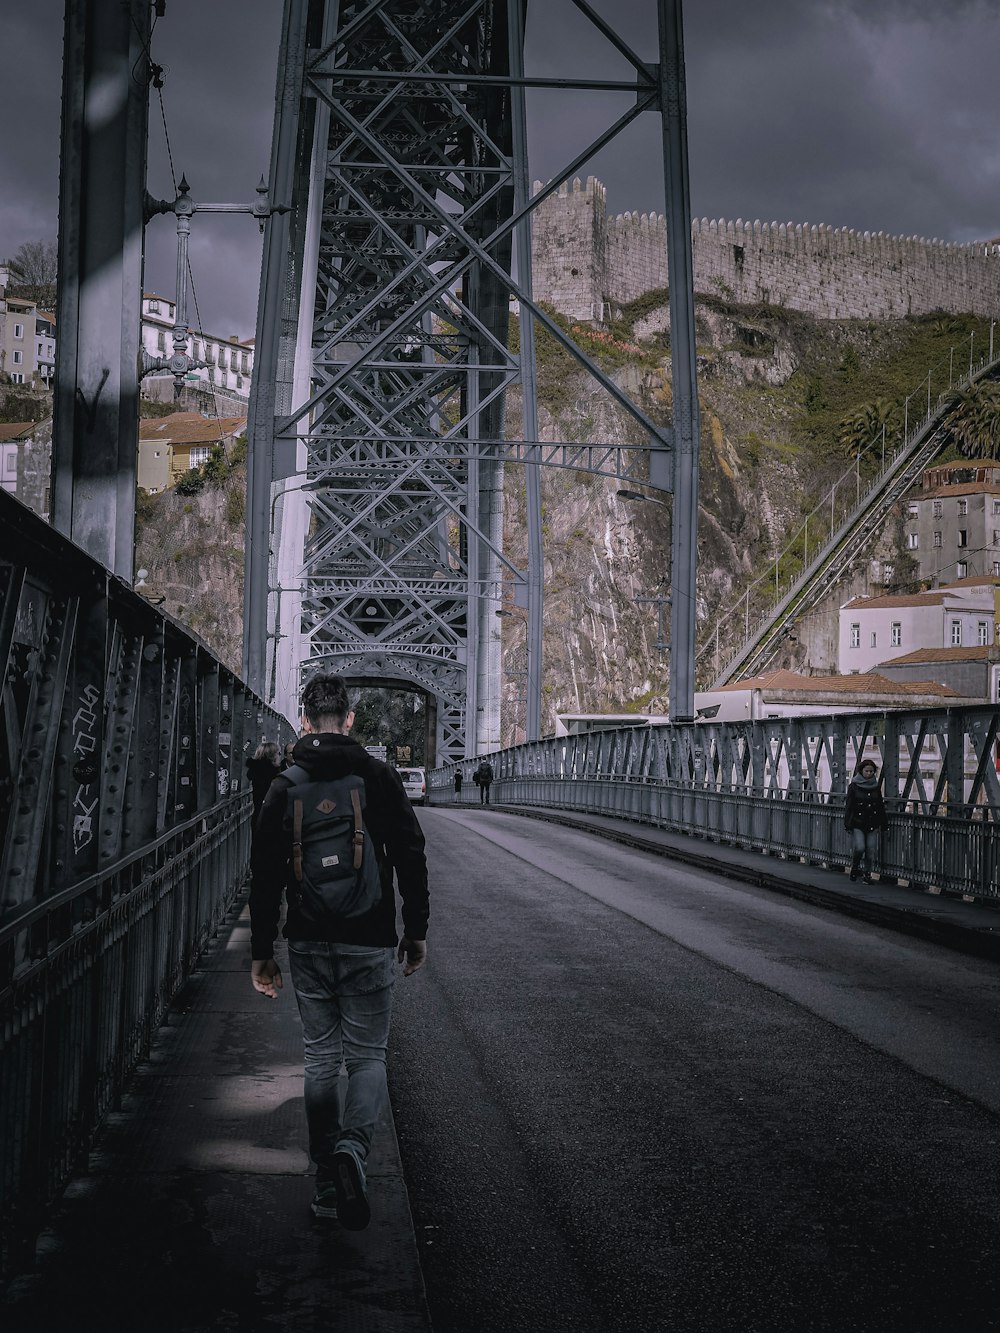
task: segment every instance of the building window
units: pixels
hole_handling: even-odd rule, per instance
[[[883,584],[890,584],[894,575],[894,564],[891,562],[884,562],[883,567],[883,573],[882,578]]]
[[[907,534],[907,548],[913,550],[919,548],[919,533],[912,532]]]
[[[968,575],[968,563],[965,561],[958,561],[956,567],[956,577],[959,579],[965,579]]]
[[[968,546],[967,530],[962,529],[958,530],[957,541],[958,548],[964,548]]]
[[[951,646],[962,646],[962,625],[960,620],[953,620],[951,623]]]
[[[224,368],[221,373],[221,384],[223,388],[228,387],[228,373]]]
[[[850,627],[850,648],[860,648],[860,623],[852,623]]]
[[[226,363],[226,351],[224,347],[220,345],[218,349],[218,366],[224,370]]]
[[[958,501],[958,515],[966,515],[968,512],[968,502],[965,498]]]
[[[983,646],[988,645],[990,641],[988,622],[981,622],[977,624],[978,640],[978,645]]]
[[[994,576],[1000,577],[1000,561],[993,561],[993,572]]]
[[[210,453],[210,446],[206,445],[200,445],[191,447],[189,454],[189,467],[193,468],[202,464],[208,460]]]
[[[153,453],[154,458],[159,458],[161,455],[161,451],[158,450]]]
[[[919,513],[919,507],[917,502],[910,502],[908,505],[908,515],[912,518],[917,518]]]
[[[23,353],[19,350],[14,350],[12,354],[12,360],[13,364],[18,365],[22,364],[23,360]]]
[[[992,502],[992,513],[994,517],[1000,517],[1000,499],[994,498]]]
[[[163,353],[166,349],[165,332],[161,330],[157,334],[157,350]]]
[[[870,647],[874,649],[877,647],[877,631],[871,631],[870,636]]]
[[[934,531],[933,536],[933,544],[934,548],[942,548],[942,531]]]
[[[24,384],[24,376],[22,372],[13,372],[11,375],[11,382],[15,384]]]
[[[160,314],[160,305],[158,301],[150,300],[148,309],[151,314]]]
[[[901,622],[892,622],[890,629],[890,642],[891,646],[896,647],[901,646]]]
[[[241,353],[241,373],[246,376],[249,372],[249,358],[247,353]]]
[[[43,344],[39,343],[37,346],[37,358],[41,361],[44,357],[44,349]]]
[[[24,325],[20,323],[14,323],[14,337],[19,339],[23,337],[24,329]]]
[[[934,517],[941,517],[943,514],[943,502],[940,500],[934,500],[932,509]]]
[[[1000,530],[994,529],[992,532],[992,544],[995,546],[1000,545]]]
[[[237,369],[238,361],[238,355],[235,349],[230,352],[230,363],[229,367],[234,373]]]
[[[10,473],[16,472],[17,462],[16,454],[11,453],[7,456],[5,464],[6,471]]]

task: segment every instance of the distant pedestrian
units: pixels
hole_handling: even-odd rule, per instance
[[[342,677],[319,673],[306,684],[302,698],[304,735],[295,745],[292,765],[273,783],[262,808],[252,862],[251,916],[252,984],[257,992],[274,999],[284,983],[274,953],[283,893],[287,901],[285,935],[305,1046],[304,1096],[310,1155],[316,1166],[316,1192],[310,1208],[317,1219],[337,1218],[346,1229],[361,1230],[370,1222],[365,1169],[375,1128],[386,1103],[386,1049],[389,1036],[395,954],[407,977],[424,965],[429,908],[424,838],[398,773],[373,757],[348,735],[355,720]],[[394,870],[402,900],[403,937],[397,945]],[[346,1096],[341,1090],[341,1063],[348,1067]]]
[[[285,745],[283,759],[281,766],[282,771],[286,770],[294,764],[293,751],[296,743],[294,740],[289,742]]]
[[[846,829],[850,832],[852,840],[851,880],[856,882],[860,870],[865,881],[871,883],[873,869],[879,844],[879,834],[889,826],[884,801],[880,788],[875,761],[866,759],[860,764],[857,775],[849,785],[846,796],[844,819]]]
[[[489,796],[491,783],[494,779],[494,769],[487,759],[483,759],[476,770],[475,779],[479,787],[481,804],[489,804]]]
[[[246,760],[246,768],[252,791],[253,807],[253,822],[255,827],[265,796],[272,782],[281,770],[279,746],[274,742],[262,741],[257,747],[252,758]]]
[[[454,789],[457,797],[460,798],[463,784],[463,776],[461,768],[456,768],[454,779]]]

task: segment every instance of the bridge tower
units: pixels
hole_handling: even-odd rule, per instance
[[[435,723],[429,760],[440,763],[497,748],[499,741],[499,613],[505,591],[527,609],[528,740],[539,736],[543,564],[538,466],[544,461],[534,404],[533,329],[538,322],[638,421],[648,439],[647,484],[674,492],[672,603],[686,610],[672,616],[671,716],[693,717],[694,574],[698,440],[680,0],[657,0],[661,61],[652,65],[637,56],[585,0],[571,2],[635,70],[632,80],[526,79],[523,72],[524,0],[286,0],[271,171],[272,199],[281,210],[268,223],[262,272],[254,388],[251,407],[244,668],[249,682],[291,716],[303,668],[328,667],[355,681],[408,687],[426,694]],[[529,213],[647,108],[661,111],[668,206],[674,394],[673,429],[651,421],[531,298]],[[535,85],[629,91],[635,102],[530,200],[523,89]],[[528,566],[518,571],[501,550],[504,456],[526,465]],[[505,392],[517,382],[523,403],[520,441],[504,440]],[[520,356],[507,347],[512,295],[520,302]]]
[[[251,487],[246,619],[248,676],[284,709],[294,709],[301,665],[334,669],[353,681],[407,686],[428,696],[436,713],[436,760],[456,759],[499,742],[499,621],[504,564],[501,548],[504,392],[521,371],[507,344],[515,182],[513,102],[524,94],[510,85],[511,58],[519,62],[522,14],[500,2],[286,0],[271,175],[273,198],[292,207],[269,223],[263,266],[254,394],[250,414]]]

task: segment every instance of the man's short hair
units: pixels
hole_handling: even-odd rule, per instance
[[[350,711],[350,704],[346,684],[341,676],[334,674],[318,673],[311,678],[304,688],[302,696],[302,710],[312,727],[319,727],[324,719],[332,719],[338,723],[342,723]]]

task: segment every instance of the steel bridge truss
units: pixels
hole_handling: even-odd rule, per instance
[[[528,572],[515,568],[502,553],[502,495],[504,462],[526,463],[529,477],[539,463],[666,485],[669,432],[649,419],[530,297],[530,212],[638,115],[662,99],[655,69],[637,59],[583,0],[572,1],[634,65],[635,82],[566,83],[632,92],[634,104],[541,191],[528,197],[523,87],[554,83],[522,77],[525,0],[288,0],[272,173],[276,199],[284,182],[293,203],[291,216],[269,223],[250,431],[254,466],[250,502],[258,567],[247,567],[247,676],[273,698],[281,684],[297,683],[295,590],[301,586],[302,657],[355,680],[409,685],[437,699],[437,760],[456,759],[499,744],[499,633],[495,616],[505,581],[523,589],[540,645],[541,589],[540,510]],[[533,372],[507,347],[511,296],[522,308],[522,351],[534,352],[524,321],[541,323],[639,424],[640,446],[544,443],[536,439]],[[260,644],[281,637],[274,610],[266,621],[259,605],[265,486],[295,474],[297,500],[280,500],[278,552],[267,583],[287,600],[280,618],[288,639],[265,664]],[[505,393],[513,384],[523,386],[525,439],[504,439]],[[268,402],[268,320],[281,324],[270,350],[276,389]],[[293,503],[308,507],[308,518],[286,519]],[[299,531],[305,556],[288,555]],[[515,253],[521,281],[510,277]]]

